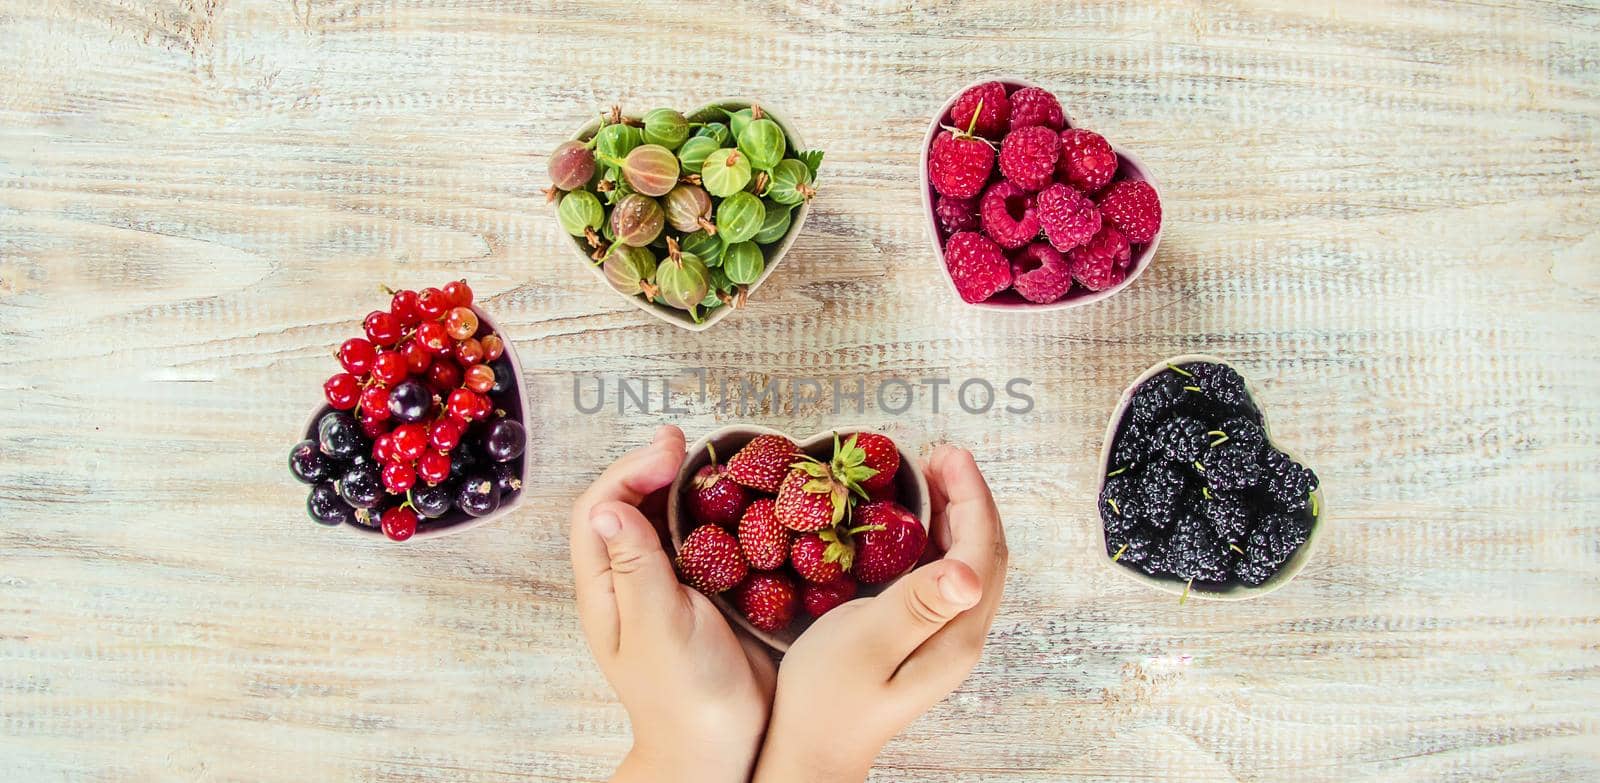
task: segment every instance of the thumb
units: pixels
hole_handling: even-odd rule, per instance
[[[634,506],[618,501],[609,501],[596,505],[590,514],[589,524],[604,543],[609,560],[613,589],[616,599],[620,637],[625,640],[630,630],[661,623],[676,615],[672,606],[680,597],[678,581],[670,561],[662,548],[656,530]]]
[[[868,650],[870,659],[880,663],[891,673],[923,643],[966,610],[976,605],[982,596],[981,582],[972,568],[959,560],[945,559],[924,566],[903,577],[870,602],[858,625],[865,636],[860,643]]]

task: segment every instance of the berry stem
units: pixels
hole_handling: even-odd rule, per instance
[[[1111,478],[1126,472],[1130,466],[1124,466],[1107,474],[1107,478]]]
[[[1241,555],[1245,554],[1245,552],[1235,544],[1229,544],[1229,548]]]
[[[1193,374],[1169,363],[1166,366],[1174,372],[1185,377],[1193,378]]]
[[[1316,493],[1312,491],[1309,495],[1311,507],[1311,511],[1313,518],[1319,517],[1320,506],[1318,497]]]
[[[1185,590],[1180,597],[1179,606],[1184,605],[1192,587],[1193,577],[1186,582]]]
[[[1120,508],[1114,498],[1107,498],[1107,503],[1119,517],[1122,515]]]
[[[1112,557],[1112,562],[1116,563],[1126,551],[1129,545],[1125,542]]]

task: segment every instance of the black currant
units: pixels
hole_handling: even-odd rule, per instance
[[[494,374],[494,383],[489,392],[494,395],[501,395],[515,388],[515,378],[509,363],[502,360],[490,364]]]
[[[342,411],[333,411],[324,415],[319,421],[317,429],[319,447],[323,453],[336,459],[347,460],[370,449],[359,425],[349,413]]]
[[[483,439],[484,452],[495,462],[506,462],[521,456],[525,448],[526,438],[525,430],[521,424],[510,419],[501,419],[494,422],[489,428]]]
[[[335,466],[334,461],[321,453],[318,445],[315,441],[308,439],[295,445],[291,451],[289,462],[292,474],[303,483],[315,484],[332,475],[331,469]]]
[[[491,513],[500,506],[501,492],[493,478],[485,475],[474,475],[464,480],[457,491],[455,501],[458,508],[472,517],[481,517]]]
[[[320,524],[335,526],[353,521],[354,510],[340,495],[332,481],[324,481],[315,485],[308,496],[307,507],[309,515]]]
[[[413,489],[411,497],[412,505],[420,516],[429,519],[435,519],[441,517],[450,510],[453,501],[454,487],[448,484],[441,484]]]
[[[341,478],[338,484],[339,494],[350,505],[360,509],[372,509],[379,505],[385,494],[385,489],[381,479],[380,471],[375,464],[353,465]]]
[[[428,415],[433,405],[433,394],[423,382],[412,379],[408,379],[398,384],[389,392],[388,409],[392,417],[401,422],[410,423],[420,421]]]
[[[492,470],[494,480],[503,495],[514,493],[522,489],[522,484],[519,469],[511,463],[497,463]]]

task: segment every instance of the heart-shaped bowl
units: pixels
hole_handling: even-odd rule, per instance
[[[522,369],[512,342],[492,319],[475,304],[471,309],[477,314],[480,324],[480,334],[494,333],[500,335],[505,347],[502,359],[509,363],[514,381],[514,388],[491,399],[497,409],[504,411],[505,416],[523,424],[525,436],[523,455],[516,460],[519,480],[525,489],[529,479],[529,432]],[[421,519],[412,540],[435,538],[463,532],[506,516],[521,503],[526,492],[521,490],[502,498],[500,506],[494,511],[481,517],[473,517],[455,508],[437,519]],[[317,425],[322,416],[334,409],[325,403],[312,415],[305,428],[305,438],[317,440]],[[357,534],[383,539],[384,535],[376,524],[370,527],[356,523],[339,526]]]
[[[671,486],[667,506],[668,532],[674,555],[695,525],[684,505],[683,492],[699,469],[710,462],[708,446],[725,460],[757,436],[765,434],[789,436],[781,431],[760,426],[739,424],[721,428],[700,439],[689,447],[688,456]],[[925,531],[930,527],[931,509],[928,486],[917,457],[896,441],[902,465],[896,475],[896,500],[919,519]],[[709,597],[732,623],[780,653],[787,652],[790,646],[812,622],[802,607],[789,627],[778,633],[769,633],[754,627],[728,599],[727,594],[716,594]],[[801,451],[824,461],[830,458],[836,430],[828,430],[803,439],[794,439]],[[896,580],[876,585],[861,585],[856,598],[878,595]],[[836,431],[842,436],[867,429],[849,428]]]
[[[1100,459],[1100,479],[1094,495],[1095,527],[1099,558],[1105,565],[1117,574],[1166,593],[1181,596],[1185,594],[1187,582],[1173,577],[1148,575],[1134,568],[1113,562],[1107,550],[1104,525],[1100,515],[1099,500],[1108,473],[1115,468],[1110,465],[1114,438],[1135,393],[1146,381],[1168,368],[1195,362],[1205,362],[1237,367],[1222,358],[1207,354],[1182,354],[1156,363],[1139,375],[1123,392],[1107,426]],[[1221,588],[1188,589],[1188,597],[1202,600],[1237,601],[1259,597],[1284,587],[1304,568],[1327,528],[1328,508],[1320,485],[1313,493],[1317,511],[1307,538],[1279,571],[1258,587],[1235,583]],[[1264,408],[1259,402],[1261,398],[1247,376],[1245,382],[1247,393],[1262,411],[1262,427],[1270,444],[1297,462],[1304,464],[1296,454],[1272,439]]]
[[[948,99],[930,121],[921,152],[921,192],[929,238],[944,272],[944,278],[957,300],[968,306],[980,309],[1006,311],[1033,310],[1056,310],[1082,306],[1111,297],[1133,283],[1152,262],[1160,242],[1163,225],[1149,243],[1141,247],[1136,247],[1125,280],[1103,291],[1089,291],[1076,284],[1064,298],[1048,303],[1030,302],[1009,288],[982,302],[965,302],[949,275],[943,247],[944,239],[934,213],[934,207],[938,194],[933,188],[929,175],[929,158],[932,143],[945,124],[955,101],[970,88],[995,80],[1005,85],[1009,93],[1021,88],[1040,86],[1015,77],[1000,77],[976,81],[963,87]],[[1148,183],[1160,199],[1160,188],[1153,175],[1137,156],[1107,139],[1120,161],[1115,179],[1141,180]],[[1079,127],[1068,115],[1065,122],[1068,128]]]
[[[808,149],[792,125],[780,114],[763,102],[746,98],[719,98],[685,115],[692,122],[705,122],[726,119],[720,110],[737,111],[759,104],[763,113],[783,130],[791,152]],[[619,293],[637,308],[675,326],[696,332],[708,329],[727,316],[738,307],[726,305],[711,310],[697,323],[685,311],[651,302],[638,295],[627,295]],[[811,200],[807,199],[793,209],[790,227],[783,237],[770,247],[762,274],[745,289],[746,296],[752,295],[774,272],[799,236],[810,210]],[[614,290],[601,268],[590,256],[590,248],[582,237],[571,237],[572,245],[582,262],[607,290]],[[601,128],[601,118],[596,118],[583,125],[573,136],[574,140],[587,141]]]

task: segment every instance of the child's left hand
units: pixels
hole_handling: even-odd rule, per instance
[[[594,656],[627,710],[634,731],[634,747],[612,781],[748,781],[766,728],[775,684],[775,666],[760,643],[735,633],[712,603],[699,592],[680,584],[655,528],[637,508],[648,496],[669,486],[686,455],[682,430],[671,426],[660,428],[651,444],[627,454],[611,466],[575,503],[571,518],[571,551],[580,620]]]

